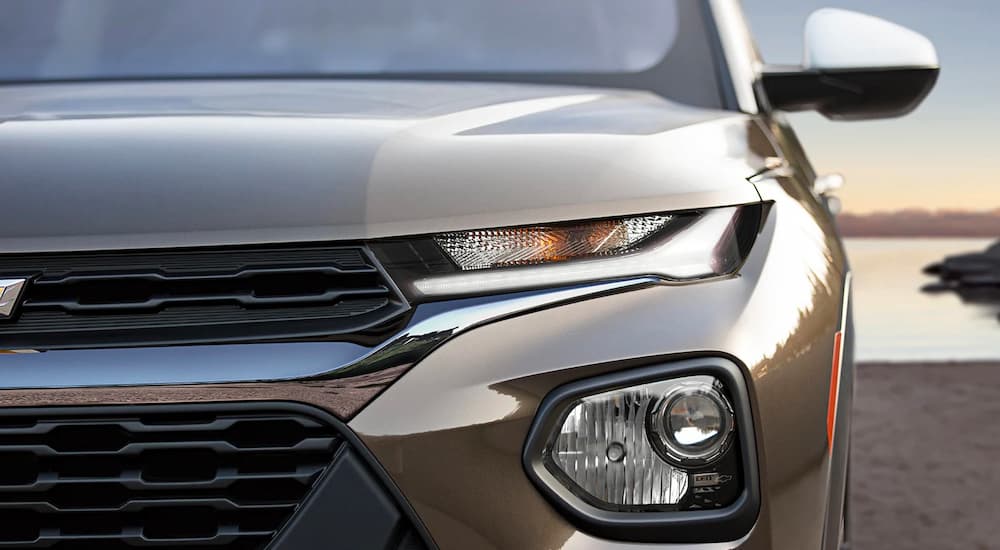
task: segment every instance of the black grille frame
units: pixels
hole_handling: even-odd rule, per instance
[[[11,319],[0,320],[0,349],[52,349],[190,344],[307,339],[344,339],[372,346],[399,326],[411,306],[367,246],[356,244],[306,244],[273,246],[0,255],[0,278],[28,278],[22,301]]]
[[[302,547],[301,531],[310,536],[322,530],[313,519],[321,515],[325,528],[338,523],[327,510],[309,513],[334,498],[352,506],[373,500],[388,508],[370,519],[373,524],[388,525],[387,533],[368,533],[357,518],[335,527],[348,538],[379,541],[372,549],[425,549],[434,547],[419,521],[400,493],[349,429],[326,412],[301,404],[281,402],[226,403],[25,408],[0,409],[0,460],[5,466],[0,484],[0,548],[115,549],[150,547],[188,549],[271,550]],[[29,454],[35,461],[10,458],[12,453]],[[149,454],[179,452],[189,454],[151,458]],[[328,540],[316,542],[317,547],[331,547]],[[219,459],[205,465],[208,454]],[[194,458],[193,451],[203,452],[203,459]]]

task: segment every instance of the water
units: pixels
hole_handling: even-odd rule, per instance
[[[1000,360],[1000,305],[993,307],[964,304],[954,293],[926,294],[918,290],[925,284],[935,280],[922,274],[923,267],[952,254],[983,251],[994,239],[962,239],[857,238],[845,240],[854,274],[854,309],[857,344],[856,354],[859,361],[891,361]]]

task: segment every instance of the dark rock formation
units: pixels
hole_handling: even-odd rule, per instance
[[[1000,305],[1000,240],[982,252],[951,256],[938,263],[927,266],[924,270],[926,274],[938,277],[939,281],[924,286],[922,290],[926,292],[939,292],[952,291],[957,293],[964,302],[977,304]]]

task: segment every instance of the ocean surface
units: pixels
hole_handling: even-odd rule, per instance
[[[965,304],[953,293],[928,294],[920,291],[922,285],[935,280],[921,273],[924,267],[949,255],[982,251],[995,239],[970,239],[854,238],[845,240],[854,275],[854,313],[856,336],[856,359],[860,361],[895,361],[1000,360],[1000,303],[995,307]]]

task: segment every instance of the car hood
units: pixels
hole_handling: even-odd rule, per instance
[[[0,86],[0,176],[4,197],[0,223],[0,252],[139,248],[362,239],[746,203],[760,199],[746,178],[760,170],[773,151],[754,121],[746,115],[681,106],[646,92],[515,84],[370,81],[195,81]]]

